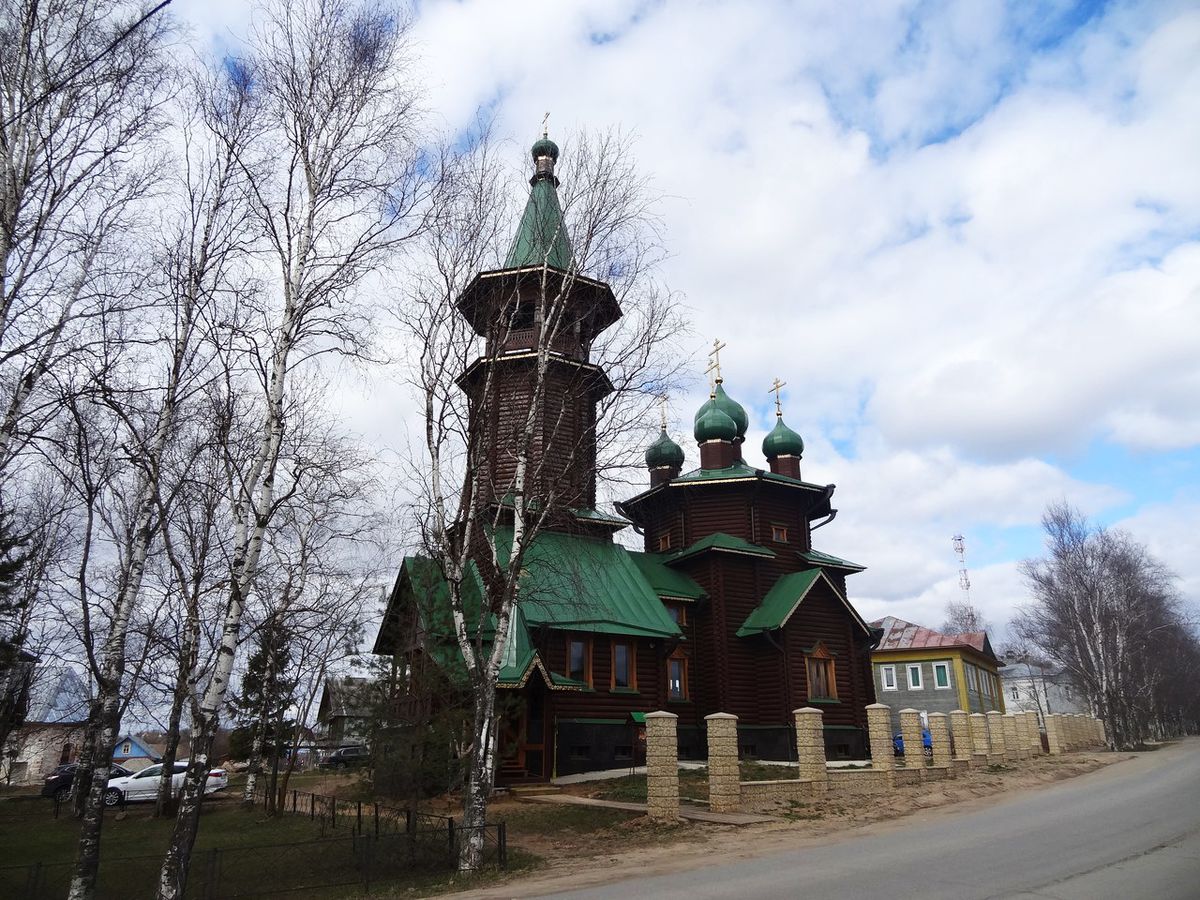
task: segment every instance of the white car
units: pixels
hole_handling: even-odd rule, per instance
[[[125,802],[152,801],[156,799],[162,768],[162,764],[154,764],[131,776],[118,778],[110,778],[104,797],[105,806],[113,807]],[[204,790],[205,795],[228,787],[228,775],[224,769],[214,768],[209,771]],[[172,790],[176,797],[181,794],[188,765],[187,759],[174,763],[172,779]]]

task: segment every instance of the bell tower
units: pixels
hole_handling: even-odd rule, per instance
[[[596,405],[613,388],[603,370],[589,360],[593,341],[622,315],[609,285],[580,275],[566,228],[554,169],[561,151],[545,134],[531,148],[534,166],[529,197],[503,268],[479,273],[460,296],[456,306],[484,342],[484,352],[457,380],[469,399],[470,470],[488,502],[506,502],[514,489],[520,446],[531,413],[533,420],[528,458],[531,466],[526,498],[533,502],[553,497],[556,508],[593,510],[596,502]]]

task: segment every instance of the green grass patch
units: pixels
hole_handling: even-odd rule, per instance
[[[197,888],[215,871],[219,872],[217,896],[251,892],[265,885],[298,890],[297,896],[339,898],[360,895],[363,853],[370,853],[374,885],[429,894],[450,877],[444,866],[445,838],[437,834],[422,836],[413,865],[403,835],[384,836],[380,843],[351,840],[353,819],[344,816],[337,825],[290,813],[268,818],[261,809],[246,810],[235,800],[222,800],[205,804],[193,856],[190,882]],[[42,863],[40,896],[65,896],[80,826],[65,807],[54,820],[52,801],[40,798],[0,799],[0,845],[6,849],[0,868],[0,896],[24,896],[28,865]],[[107,810],[102,832],[99,898],[150,897],[175,820],[152,818],[153,804],[131,805],[122,817]],[[537,860],[528,854],[509,852],[509,867],[530,867]],[[493,869],[475,876],[482,883],[497,877]],[[345,882],[340,886],[307,887],[332,881]]]

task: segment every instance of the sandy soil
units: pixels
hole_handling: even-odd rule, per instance
[[[1129,753],[1075,753],[1062,757],[1043,757],[995,770],[977,770],[957,779],[920,786],[904,786],[884,798],[834,797],[793,806],[782,805],[767,811],[782,816],[776,823],[741,827],[686,823],[675,826],[656,826],[639,817],[608,829],[618,840],[610,842],[596,835],[526,836],[510,835],[510,843],[547,858],[547,864],[532,874],[514,877],[485,889],[462,892],[454,896],[492,899],[526,897],[603,884],[635,875],[650,876],[693,868],[718,856],[727,861],[749,859],[797,848],[830,836],[897,827],[908,817],[944,815],[967,807],[992,802],[996,795],[1031,790],[1059,780],[1075,777],[1132,757]],[[506,799],[492,807],[498,818],[518,803]],[[597,842],[605,848],[597,853]]]

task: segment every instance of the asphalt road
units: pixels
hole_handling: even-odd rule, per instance
[[[1009,898],[1195,900],[1200,897],[1200,740],[1194,739],[1079,777],[957,812],[908,817],[883,832],[844,836],[798,850],[727,865],[713,865],[667,876],[622,881],[600,888],[558,895],[571,898],[822,898],[965,898]]]

